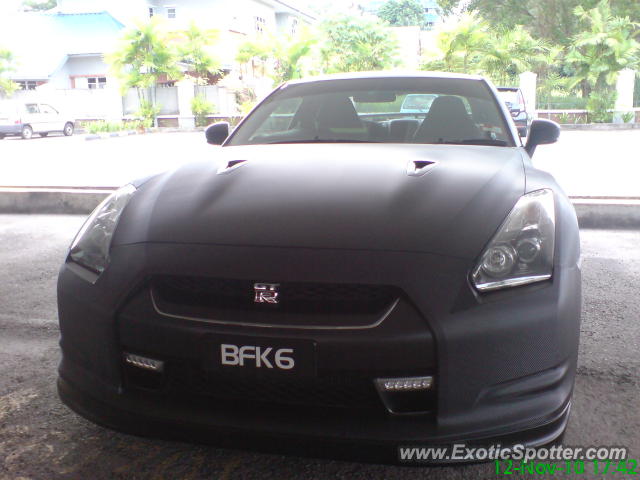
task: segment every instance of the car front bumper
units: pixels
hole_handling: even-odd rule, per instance
[[[0,135],[6,136],[15,135],[21,135],[22,129],[22,125],[20,124],[0,124]]]
[[[170,437],[225,445],[301,453],[396,462],[398,446],[448,444],[464,442],[539,445],[551,441],[565,429],[575,373],[580,317],[580,272],[577,266],[556,265],[552,281],[478,297],[465,280],[472,265],[466,260],[405,252],[375,252],[181,245],[141,244],[113,248],[111,265],[98,280],[73,263],[64,264],[60,273],[58,291],[62,354],[59,385],[61,399],[77,412],[99,424],[136,434]],[[165,396],[163,392],[129,388],[123,372],[123,352],[141,353],[168,361],[178,358],[202,361],[201,345],[203,336],[217,333],[307,339],[317,344],[318,375],[356,375],[371,378],[434,375],[435,385],[433,404],[422,413],[394,414],[380,410],[220,401],[186,395]],[[276,265],[310,265],[308,269],[293,268],[280,270],[279,280],[342,282],[362,284],[388,283],[400,287],[407,297],[381,324],[360,330],[305,330],[221,325],[163,317],[148,300],[145,280],[157,273],[208,275],[212,271],[233,271],[234,278],[271,279]]]

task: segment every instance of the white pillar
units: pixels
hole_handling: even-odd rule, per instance
[[[533,118],[537,118],[536,90],[537,88],[537,74],[532,72],[524,72],[519,75],[520,87],[524,97],[528,112]]]
[[[635,78],[635,71],[628,69],[619,71],[616,85],[617,97],[615,105],[614,119],[614,123],[623,123],[622,114],[633,111],[633,102]]]
[[[178,122],[180,128],[189,129],[195,129],[195,118],[191,109],[191,102],[195,95],[195,85],[193,81],[186,79],[184,79],[176,83],[178,99]]]
[[[114,76],[109,76],[107,82],[105,89],[105,117],[108,121],[121,122],[124,116],[123,107],[123,99],[120,84]]]

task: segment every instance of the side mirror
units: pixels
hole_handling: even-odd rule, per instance
[[[226,139],[229,135],[229,123],[225,122],[220,122],[211,125],[206,128],[205,132],[206,140],[208,144],[217,145],[221,145]]]
[[[531,158],[537,146],[543,144],[550,144],[556,142],[560,134],[560,128],[558,124],[552,121],[543,119],[534,119],[531,124],[529,131],[528,139],[526,143],[525,149]]]

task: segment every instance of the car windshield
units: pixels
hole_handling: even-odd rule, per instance
[[[517,91],[513,90],[502,90],[504,91],[499,91],[499,96],[507,103],[513,105],[518,105],[522,103],[520,100],[521,100],[520,96]]]
[[[514,146],[514,142],[495,97],[484,81],[468,79],[402,77],[365,79],[325,80],[285,85],[259,105],[234,133],[226,145],[243,145],[289,143],[378,143],[457,144],[505,146]],[[414,98],[424,104],[429,101],[428,108],[406,109],[407,98],[412,103]]]

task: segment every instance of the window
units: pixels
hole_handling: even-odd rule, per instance
[[[37,114],[39,113],[39,109],[37,104],[26,104],[25,107],[27,113],[32,114]]]
[[[262,34],[266,29],[266,19],[262,17],[256,15],[255,20],[255,29],[257,33]]]
[[[106,84],[106,77],[91,77],[87,78],[87,85],[89,89],[101,89],[105,88]]]
[[[37,82],[33,81],[17,81],[16,83],[19,85],[20,89],[25,90],[35,90],[37,86]]]
[[[40,104],[40,113],[54,115],[58,115],[59,112],[49,105],[44,104]]]
[[[167,18],[170,19],[175,19],[176,17],[176,8],[174,7],[167,7]]]
[[[153,17],[155,12],[154,13],[154,9],[153,7],[149,7],[148,12],[149,10],[149,17],[151,18]]]

